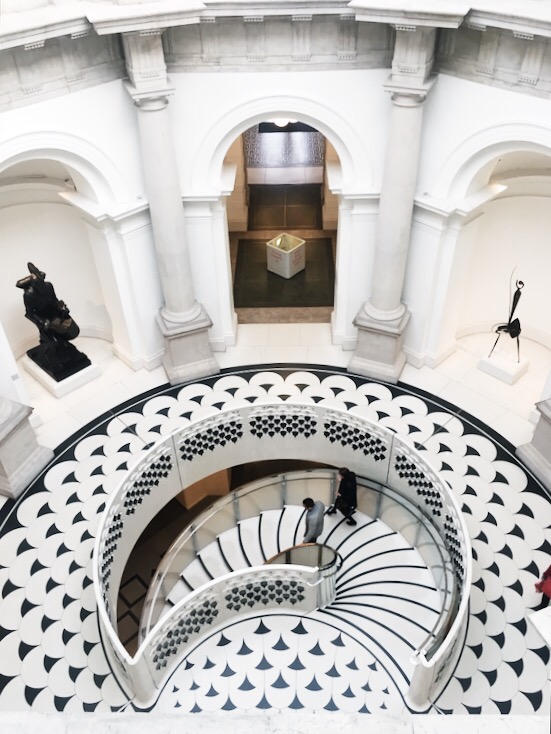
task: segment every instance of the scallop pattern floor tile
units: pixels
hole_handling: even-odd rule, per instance
[[[462,713],[535,713],[549,710],[546,668],[549,662],[549,651],[525,617],[540,599],[532,589],[551,551],[551,506],[544,490],[516,459],[512,447],[484,424],[434,397],[403,384],[387,385],[325,367],[254,367],[223,371],[220,375],[182,386],[166,387],[114,409],[58,448],[54,463],[16,501],[3,507],[0,539],[0,709],[42,711],[116,711],[128,703],[106,661],[101,644],[88,570],[99,516],[110,493],[131,465],[158,438],[190,420],[238,405],[271,402],[317,403],[373,417],[422,451],[443,472],[468,519],[477,571],[465,648],[455,674],[435,704],[435,710]],[[394,682],[384,677],[384,671],[370,669],[370,650],[354,651],[355,664],[372,672],[365,680],[341,675],[350,660],[336,659],[319,671],[309,669],[312,654],[301,650],[296,663],[282,657],[276,664],[274,648],[263,647],[266,668],[230,672],[238,653],[220,669],[220,690],[197,677],[202,653],[198,647],[192,674],[182,666],[174,674],[183,676],[177,692],[175,676],[163,691],[157,706],[193,711],[278,707],[352,711],[397,711],[403,704]],[[317,641],[327,657],[332,649],[322,645],[320,627],[331,627],[318,620],[311,631],[311,649]],[[244,632],[237,646],[255,632]],[[259,675],[266,682],[260,696]],[[202,650],[215,643],[207,639]],[[360,643],[349,640],[349,649]]]

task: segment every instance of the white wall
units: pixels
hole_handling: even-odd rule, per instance
[[[6,289],[0,296],[0,314],[11,345],[17,356],[36,338],[37,329],[23,318],[22,292],[11,286],[27,273],[26,260],[35,260],[54,285],[58,296],[66,301],[83,333],[115,340],[115,348],[127,363],[137,367],[158,365],[163,343],[153,316],[163,304],[147,212],[143,215],[148,221],[137,224],[132,212],[141,210],[146,200],[135,106],[121,82],[115,81],[3,113],[0,129],[0,170],[19,160],[29,160],[25,170],[31,170],[33,158],[61,160],[84,200],[75,201],[75,207],[64,205],[29,205],[0,210],[0,248],[10,248],[3,279]],[[92,222],[98,217],[98,230],[83,225],[86,218]],[[111,228],[105,222],[105,213],[115,218]],[[121,232],[124,242],[114,233],[114,227]],[[91,214],[80,214],[79,205]],[[95,259],[90,246],[90,236],[95,250]],[[118,268],[116,284],[113,269]]]
[[[551,271],[551,243],[549,237],[551,230],[551,206],[548,197],[519,197],[498,199],[486,205],[480,222],[476,241],[472,247],[471,262],[468,275],[464,283],[465,298],[457,324],[460,333],[485,330],[489,325],[508,322],[511,289],[510,285],[511,275],[514,269],[514,279],[521,279],[525,284],[515,315],[520,320],[524,335],[551,347],[551,290],[549,286],[549,275]]]
[[[475,150],[482,146],[491,144],[499,138],[505,126],[515,126],[514,134],[522,140],[522,127],[536,127],[542,130],[542,141],[548,136],[551,141],[551,100],[496,88],[440,74],[425,103],[421,154],[417,187],[418,197],[426,193],[439,198],[444,192],[441,184],[451,175],[460,150]]]
[[[0,209],[0,255],[2,262],[2,287],[0,291],[0,312],[7,337],[16,357],[38,342],[38,329],[24,316],[23,291],[14,286],[17,280],[28,275],[27,262],[30,261],[46,273],[46,278],[53,284],[58,298],[66,302],[83,335],[111,338],[111,322],[106,310],[86,230],[78,212],[68,205],[60,204],[40,204],[36,203]]]
[[[349,196],[354,215],[347,229],[346,249],[350,256],[344,258],[337,252],[338,266],[333,335],[335,342],[352,349],[356,331],[352,322],[362,302],[369,293],[374,232],[371,208],[365,203],[368,195],[379,189],[382,175],[390,101],[382,86],[389,73],[385,70],[347,71],[325,71],[319,72],[276,72],[237,74],[187,73],[170,75],[177,91],[169,106],[174,132],[176,153],[182,190],[191,203],[185,207],[191,212],[192,200],[220,196],[222,164],[228,149],[238,135],[255,123],[279,113],[309,123],[325,134],[339,156],[342,174],[340,192]],[[197,241],[190,249],[192,271],[202,276],[194,278],[196,299],[205,305],[214,323],[210,338],[215,341],[231,341],[231,298],[225,294],[231,283],[229,260],[222,251],[227,246],[216,227],[208,235],[205,223],[203,246]],[[218,283],[218,291],[213,291],[212,283]]]
[[[206,194],[219,184],[212,173],[219,175],[223,157],[236,136],[256,122],[279,113],[294,113],[292,117],[312,124],[327,135],[341,157],[345,175],[345,183],[349,191],[367,192],[378,186],[381,178],[389,101],[382,84],[388,75],[387,70],[325,71],[320,72],[212,73],[173,73],[170,78],[177,91],[169,105],[174,125],[176,152],[183,191],[185,195]],[[210,162],[222,140],[223,149],[216,161],[219,171]],[[348,144],[348,158],[343,147],[338,138]]]
[[[3,112],[0,130],[0,169],[4,168],[6,157],[28,149],[41,151],[40,155],[34,154],[29,157],[42,158],[50,157],[43,152],[56,145],[62,150],[68,149],[99,166],[116,191],[109,203],[136,200],[139,196],[144,197],[144,190],[136,112],[133,102],[120,81],[114,81],[106,84],[37,103],[30,107],[24,107]]]

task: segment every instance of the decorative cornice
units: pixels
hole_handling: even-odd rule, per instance
[[[44,39],[33,42],[24,44],[24,49],[25,51],[37,49],[44,47],[45,41]]]
[[[509,30],[518,38],[530,38],[536,36],[551,37],[551,12],[549,8],[549,3],[538,3],[537,5],[529,0],[525,0],[521,3],[503,2],[496,11],[486,10],[473,10],[469,12],[466,24],[470,27],[481,27],[480,29],[492,28],[505,30]]]
[[[162,31],[167,28],[199,23],[202,14],[206,9],[206,5],[198,0],[187,0],[187,2],[177,2],[173,0],[166,0],[156,3],[154,13],[149,3],[145,5],[139,4],[124,6],[118,6],[105,5],[100,8],[94,8],[87,13],[87,18],[99,35],[138,31],[142,33],[156,31]]]
[[[358,21],[385,23],[400,26],[400,30],[405,30],[409,27],[457,28],[464,20],[472,5],[462,0],[449,0],[445,3],[434,0],[420,0],[416,3],[412,3],[405,0],[380,0],[353,0],[348,4],[348,8],[354,11]]]

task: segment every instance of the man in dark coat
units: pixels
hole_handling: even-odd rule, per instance
[[[357,505],[357,483],[355,473],[347,468],[344,467],[339,469],[338,476],[339,483],[334,504],[327,514],[334,514],[338,509],[347,519],[347,524],[352,525],[357,525],[357,521],[352,518]]]

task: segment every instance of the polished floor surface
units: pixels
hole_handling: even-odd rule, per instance
[[[279,228],[285,231],[299,229],[320,229],[322,225],[321,184],[281,184],[277,185],[249,185],[249,231]]]
[[[179,399],[195,399],[199,410],[203,399],[229,408],[236,388],[252,402],[292,394],[349,410],[366,403],[381,422],[420,444],[445,476],[462,505],[474,545],[474,573],[469,626],[460,663],[441,697],[435,703],[435,711],[462,713],[531,713],[548,711],[547,674],[549,651],[525,617],[538,602],[533,583],[549,562],[551,534],[551,508],[543,490],[514,457],[513,444],[530,440],[532,403],[540,397],[549,368],[549,353],[536,345],[525,344],[532,370],[513,387],[497,383],[476,368],[479,353],[486,347],[483,338],[465,340],[458,351],[437,370],[406,368],[403,385],[389,386],[350,376],[333,366],[349,357],[328,342],[325,325],[272,325],[267,328],[241,327],[239,347],[219,357],[228,374],[197,382],[185,389],[164,387],[164,372],[133,373],[114,359],[104,343],[83,339],[80,345],[102,368],[103,377],[56,402],[27,380],[41,425],[36,429],[42,443],[53,445],[69,438],[58,451],[55,462],[14,507],[5,504],[0,535],[0,577],[2,600],[0,607],[0,708],[43,711],[116,710],[128,703],[106,661],[100,640],[90,573],[91,555],[98,518],[111,491],[143,447],[177,425]],[[192,685],[189,677],[164,689],[158,706],[188,707]],[[241,708],[283,705],[283,699],[247,698],[247,685],[242,675],[230,704]],[[281,635],[285,644],[296,628],[282,621],[265,623],[273,638],[266,637],[266,665],[277,666],[267,655]],[[209,645],[222,648],[220,634],[188,657],[188,664],[210,668]],[[328,660],[334,638],[313,628],[308,653],[318,644]],[[257,626],[230,633],[234,646],[260,637]],[[201,699],[223,710],[227,697],[214,687],[215,694],[204,688]],[[344,687],[322,705],[347,710],[343,701],[353,698]],[[392,683],[399,688],[392,670],[388,681],[372,682],[381,695]],[[342,658],[335,670],[342,683],[351,660]],[[272,367],[231,368],[232,359],[241,364],[279,363]],[[307,699],[301,704],[316,710],[322,699]],[[279,678],[265,675],[265,684],[274,687]],[[281,667],[282,688],[292,683]],[[374,656],[374,649],[365,648],[365,663]],[[173,694],[190,684],[185,698]],[[312,677],[303,687],[322,685]],[[141,399],[133,397],[145,390],[151,391]]]
[[[304,245],[305,266],[289,279],[268,270],[266,240],[239,239],[234,280],[234,301],[236,308],[271,308],[288,307],[304,309],[311,307],[333,307],[335,278],[331,238],[308,238]]]

